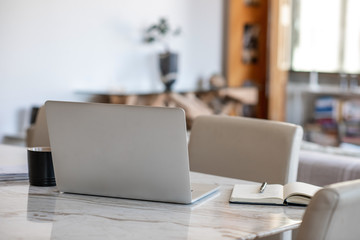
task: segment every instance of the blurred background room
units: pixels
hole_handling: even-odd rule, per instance
[[[70,1],[18,0],[0,0],[0,142],[5,143],[25,145],[26,129],[35,122],[36,109],[49,100],[83,101],[183,107],[186,111],[189,127],[194,117],[204,114],[216,114],[237,115],[290,122],[302,125],[305,130],[305,140],[324,146],[355,148],[360,144],[360,93],[358,85],[360,69],[360,17],[357,13],[360,3],[356,0],[178,0],[74,0]],[[177,55],[164,71],[160,62],[161,56],[171,53]]]

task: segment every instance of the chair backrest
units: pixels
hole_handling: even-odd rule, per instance
[[[189,151],[190,169],[194,171],[229,177],[259,182],[266,181],[270,183],[275,183],[284,184],[290,182],[296,181],[300,145],[303,135],[303,131],[301,127],[297,125],[281,122],[241,117],[215,116],[201,116],[196,119],[191,130],[189,145]]]
[[[355,180],[333,184],[328,186],[316,193],[311,202],[307,208],[297,235],[297,240],[335,240],[342,239],[351,240],[360,239],[360,180]]]
[[[48,130],[46,117],[45,108],[43,105],[38,111],[37,114],[34,124],[33,124],[27,129],[27,133],[26,140],[27,147],[38,147],[42,146],[45,147],[49,147],[50,145]]]

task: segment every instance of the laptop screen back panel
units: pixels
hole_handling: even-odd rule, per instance
[[[55,174],[58,189],[63,192],[67,192],[148,200],[170,202],[191,203],[188,155],[187,149],[185,117],[183,109],[169,108],[160,108],[105,104],[57,102],[47,101],[46,108]]]

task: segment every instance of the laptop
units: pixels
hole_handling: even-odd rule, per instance
[[[135,106],[112,104],[47,101],[45,104],[51,150],[57,187],[60,192],[125,198],[187,204],[192,203],[216,191],[219,186],[212,184],[190,184],[188,150],[186,136],[185,112],[181,109],[174,108]]]

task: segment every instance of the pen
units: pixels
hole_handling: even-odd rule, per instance
[[[259,190],[259,193],[263,193],[263,192],[265,189],[267,185],[267,182],[263,182]]]

